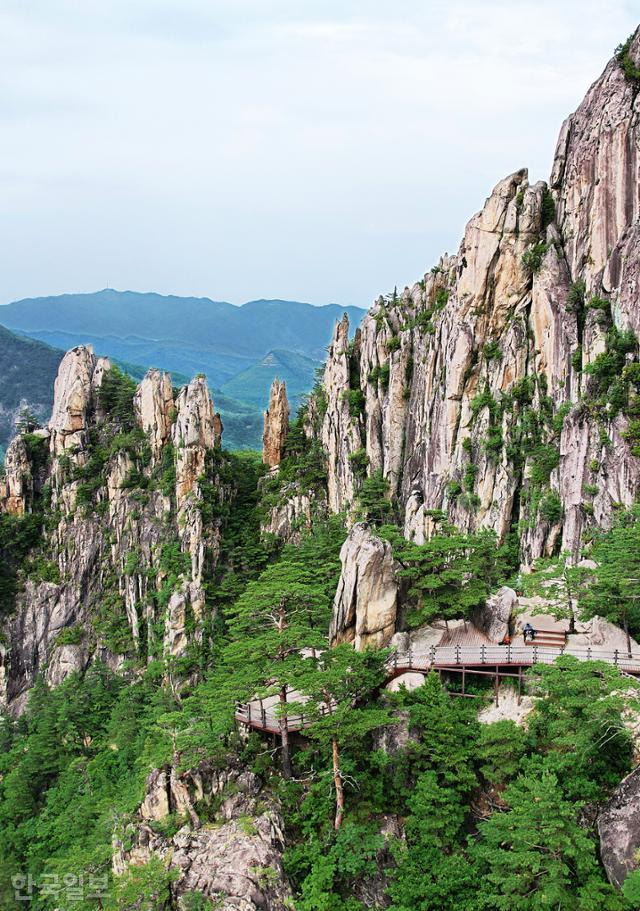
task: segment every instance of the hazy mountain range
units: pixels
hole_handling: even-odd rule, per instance
[[[30,349],[33,364],[49,363],[47,375],[42,377],[42,390],[51,389],[50,363],[59,362],[60,352],[80,344],[92,344],[97,354],[110,356],[137,377],[152,365],[171,371],[175,385],[198,373],[206,374],[225,425],[224,443],[229,449],[259,445],[263,410],[267,404],[269,387],[275,374],[286,381],[293,407],[312,386],[316,369],[322,365],[334,324],[346,311],[355,329],[366,311],[356,307],[344,308],[334,304],[318,307],[294,301],[258,300],[239,306],[206,298],[184,297],[106,289],[92,293],[72,294],[19,300],[0,308],[0,323],[13,331],[47,344],[37,356],[35,347]],[[34,373],[18,356],[10,375],[11,399],[20,398],[20,373]],[[5,336],[0,339],[9,360],[20,347]],[[47,404],[21,395],[42,410]],[[6,428],[2,428],[0,446],[6,441]],[[0,398],[0,414],[8,411]],[[32,374],[30,383],[39,382]]]

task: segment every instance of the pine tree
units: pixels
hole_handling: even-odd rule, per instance
[[[566,911],[622,911],[626,903],[605,880],[598,865],[594,839],[577,821],[582,802],[570,802],[563,795],[556,775],[545,771],[542,775],[521,776],[503,793],[509,812],[494,812],[488,821],[480,824],[480,838],[473,852],[478,872],[483,877],[478,883],[478,909],[489,911],[538,911],[541,907]]]
[[[633,511],[620,517],[612,529],[597,536],[590,555],[597,564],[597,568],[583,573],[586,584],[579,592],[579,605],[582,615],[586,619],[599,615],[623,627],[627,636],[627,651],[631,657],[631,634],[640,633],[640,510],[636,507]]]
[[[326,638],[338,566],[338,553],[343,534],[341,526],[334,521],[303,538],[299,546],[290,545],[286,547],[279,562],[268,567],[255,582],[249,584],[230,612],[228,627],[231,640],[224,657],[225,665],[233,670],[236,687],[250,699],[253,695],[266,696],[278,695],[282,766],[285,777],[291,777],[292,772],[287,718],[289,713],[288,693],[296,677],[304,649],[323,649],[327,643]]]
[[[306,659],[299,665],[296,686],[306,698],[302,705],[305,714],[313,723],[306,733],[331,752],[332,776],[335,792],[335,806],[334,829],[339,830],[343,821],[345,806],[343,779],[340,756],[342,745],[347,743],[352,751],[357,748],[372,731],[390,722],[388,711],[366,703],[386,679],[385,663],[388,652],[357,652],[347,643],[324,652],[319,657]]]

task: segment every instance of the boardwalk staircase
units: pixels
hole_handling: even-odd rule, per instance
[[[554,648],[563,649],[566,644],[566,631],[555,629],[534,629],[535,635],[533,639],[528,638],[525,643],[529,646],[535,646],[547,648]]]

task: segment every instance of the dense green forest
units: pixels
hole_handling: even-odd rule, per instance
[[[492,695],[482,682],[474,685],[476,700],[454,699],[455,682],[431,675],[417,691],[393,693],[384,690],[386,651],[356,653],[346,644],[325,652],[333,598],[340,569],[339,551],[346,535],[344,517],[320,518],[297,540],[283,546],[259,530],[279,485],[305,475],[310,484],[322,484],[322,464],[315,446],[302,432],[304,410],[291,431],[279,481],[264,481],[259,457],[247,453],[217,456],[218,478],[235,490],[234,507],[224,510],[219,561],[207,582],[207,633],[176,663],[132,657],[116,672],[96,660],[84,675],[73,674],[54,690],[40,680],[31,692],[27,711],[17,720],[4,716],[0,725],[0,907],[17,909],[16,886],[51,876],[92,877],[94,896],[87,891],[68,907],[155,911],[176,907],[171,891],[176,872],[158,860],[114,876],[111,866],[114,832],[127,830],[144,795],[145,779],[154,767],[192,768],[204,761],[221,770],[238,764],[258,776],[263,793],[279,803],[286,826],[285,870],[295,890],[297,911],[355,911],[376,906],[398,911],[575,909],[613,911],[637,907],[638,873],[628,878],[623,896],[607,883],[598,855],[593,811],[632,767],[633,743],[623,717],[629,706],[628,686],[613,667],[566,658],[530,671],[528,688],[538,699],[524,729],[509,720],[480,725],[477,711]],[[384,485],[375,477],[361,489],[359,509],[379,522],[379,533],[392,543],[405,584],[410,627],[441,618],[465,617],[515,570],[512,547],[498,548],[491,534],[465,535],[443,521],[437,534],[424,545],[409,544],[398,532]],[[604,597],[614,618],[638,632],[640,619],[625,609],[640,550],[640,522],[635,512],[624,513],[611,531],[600,533],[592,547],[603,568],[578,581],[585,612]],[[7,568],[2,582],[7,611],[49,516],[46,492],[26,518],[0,516],[0,543]],[[262,734],[242,735],[234,721],[235,703],[255,696],[278,696],[283,725],[276,749],[267,749]],[[132,381],[115,369],[101,391],[103,406],[130,439]],[[301,707],[287,695],[301,693],[311,726],[291,743],[284,721]],[[181,898],[181,909],[213,909],[217,905],[195,894]],[[217,804],[197,807],[201,825],[218,826]],[[173,814],[158,824],[166,835],[176,832],[187,820]],[[60,907],[38,892],[29,905],[35,909]],[[383,906],[366,898],[366,888],[374,879]],[[385,819],[403,823],[383,836]]]

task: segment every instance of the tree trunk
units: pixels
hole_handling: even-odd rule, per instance
[[[632,656],[631,644],[631,640],[629,631],[628,620],[627,616],[625,614],[624,623],[624,630],[626,635],[627,643],[628,657],[631,658]]]
[[[335,832],[339,830],[342,823],[344,812],[344,794],[340,770],[339,753],[339,745],[335,735],[332,739],[333,778],[336,792],[336,811],[334,823]]]
[[[284,778],[288,779],[292,777],[292,772],[287,715],[285,713],[287,702],[287,696],[286,685],[280,689],[279,695],[280,707],[282,712],[279,723],[281,742],[282,764],[282,771]]]

